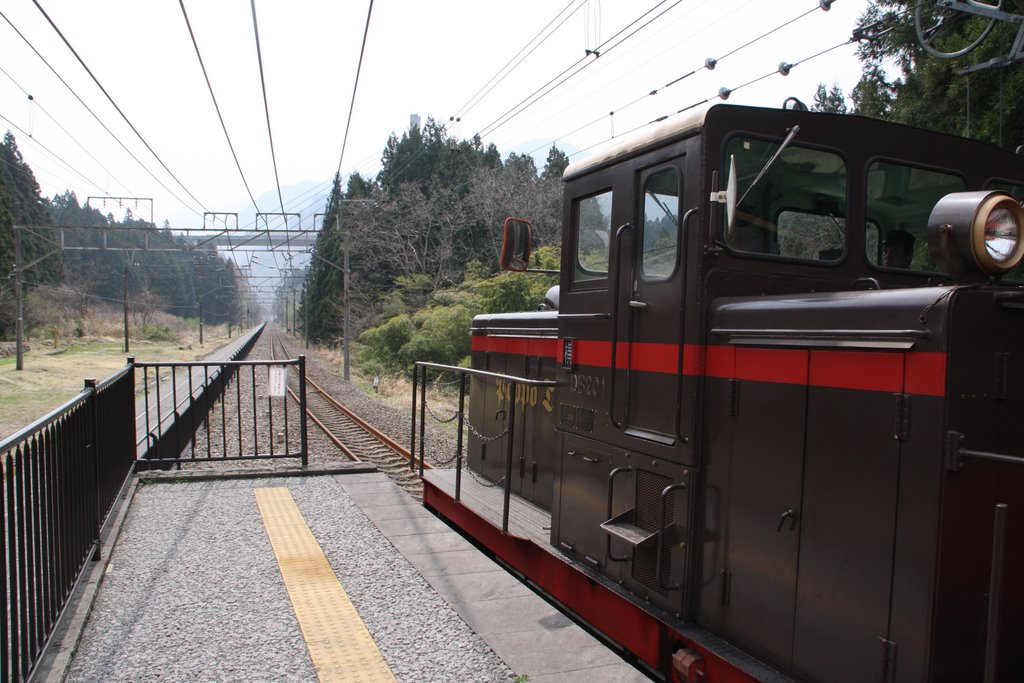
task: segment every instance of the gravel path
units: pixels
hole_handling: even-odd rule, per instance
[[[415,570],[352,501],[335,476],[270,479],[196,481],[139,486],[68,674],[68,681],[316,681],[315,673],[262,523],[252,488],[286,485],[358,612],[400,681],[507,681],[515,675]],[[308,376],[402,444],[408,445],[410,415],[379,403],[339,377],[336,368],[285,336],[291,357],[306,353]],[[308,431],[310,464],[324,466],[348,460],[311,422]],[[295,460],[275,461],[189,462],[183,469],[212,471],[298,467]],[[454,436],[428,424],[428,453],[454,454]],[[271,359],[269,325],[248,359]],[[251,413],[242,412],[243,434],[251,432]],[[206,448],[200,433],[196,449],[201,455]],[[288,441],[299,438],[294,427]]]
[[[68,675],[68,681],[314,681],[316,677],[256,506],[253,487],[287,486],[360,615],[400,681],[508,681],[514,674],[405,560],[350,499],[335,475],[254,481],[228,480],[140,486]]]

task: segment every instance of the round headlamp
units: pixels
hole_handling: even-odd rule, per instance
[[[999,275],[1014,269],[1024,257],[1024,210],[1013,196],[1001,191],[979,191],[948,194],[936,203],[928,222],[929,246],[934,260],[944,264],[951,273],[979,272],[988,275]]]

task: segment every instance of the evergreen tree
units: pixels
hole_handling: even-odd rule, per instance
[[[560,182],[563,174],[569,164],[569,160],[567,155],[553,144],[548,153],[545,166],[542,175],[542,179],[550,181],[552,180]]]
[[[824,84],[819,84],[814,97],[814,101],[811,110],[817,112],[844,114],[848,112],[844,95],[841,89],[837,84],[833,83],[832,89],[827,89]]]
[[[993,31],[977,48],[956,59],[941,59],[931,55],[920,45],[914,25],[916,0],[874,0],[862,18],[862,25],[872,25],[873,40],[862,42],[858,52],[863,64],[862,78],[852,94],[856,113],[881,117],[916,126],[977,139],[1012,149],[1024,142],[1024,101],[1019,95],[1024,89],[1024,68],[1021,61],[969,73],[961,73],[965,69],[1008,54],[1019,25],[997,21]],[[947,46],[960,45],[977,33],[984,19],[965,17],[942,38]],[[895,63],[898,73],[894,79],[887,76],[886,67]]]

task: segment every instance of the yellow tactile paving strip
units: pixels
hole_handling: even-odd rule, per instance
[[[319,679],[323,683],[336,681],[373,683],[396,680],[337,578],[286,487],[253,489],[271,544]]]

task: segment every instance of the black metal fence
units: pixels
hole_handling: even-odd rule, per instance
[[[308,462],[307,441],[305,356],[293,360],[156,363],[133,363],[141,378],[142,410],[137,417],[139,469],[167,468],[188,462],[299,458],[304,467]],[[296,374],[298,393],[288,390],[288,376]]]
[[[523,414],[519,419],[526,419],[526,402],[517,400],[521,387],[555,387],[555,380],[538,380],[469,368],[425,362],[416,362],[413,372],[412,385],[412,410],[410,444],[410,467],[415,468],[417,443],[419,447],[419,475],[423,477],[426,459],[425,450],[425,429],[427,406],[426,390],[428,381],[428,371],[456,373],[459,377],[459,402],[456,414],[458,420],[455,462],[455,501],[461,500],[461,478],[463,455],[463,432],[465,416],[466,380],[469,376],[507,382],[506,398],[508,421],[503,433],[510,435],[506,443],[504,476],[501,481],[503,488],[503,514],[501,532],[508,532],[510,504],[515,426],[517,404],[521,405]]]
[[[2,493],[3,527],[0,549],[0,583],[5,589],[5,606],[0,612],[0,682],[26,680],[39,660],[88,561],[100,558],[100,533],[119,494],[133,470],[135,455],[133,367],[129,367],[99,383],[88,379],[82,393],[58,409],[0,443],[3,475]]]

